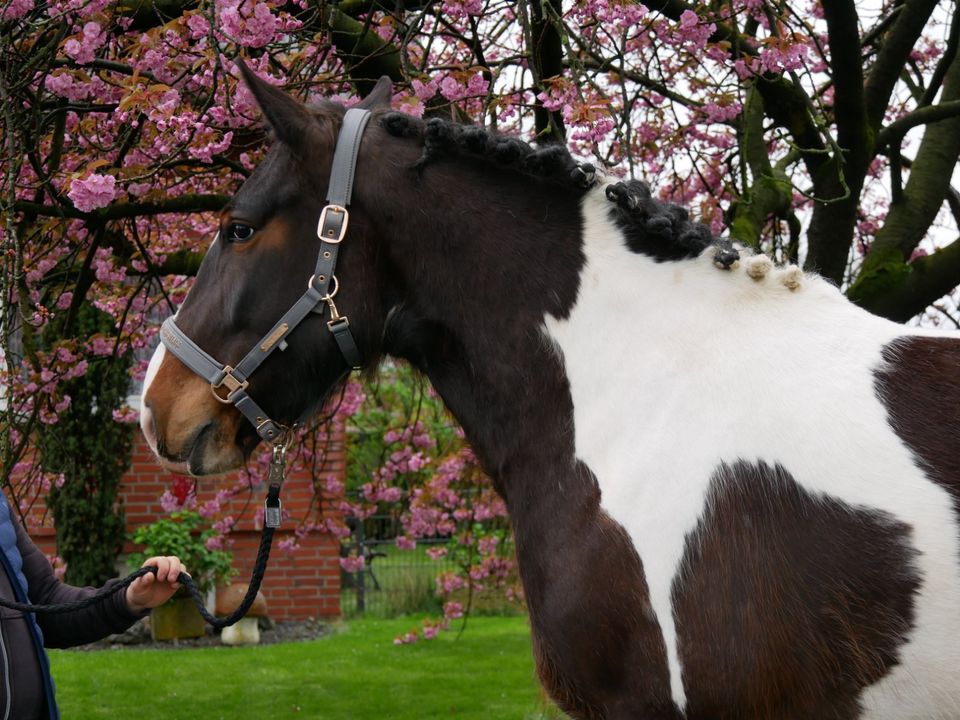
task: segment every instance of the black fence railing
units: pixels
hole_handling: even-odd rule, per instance
[[[393,539],[367,538],[361,531],[365,524],[360,524],[352,537],[353,543],[341,546],[344,554],[364,557],[364,568],[355,572],[341,571],[341,611],[347,616],[366,614],[382,617],[391,617],[413,613],[439,613],[443,607],[436,591],[436,577],[439,573],[455,569],[455,565],[444,557],[435,560],[429,552],[446,548],[450,541],[446,539],[419,540],[415,549],[399,549]]]

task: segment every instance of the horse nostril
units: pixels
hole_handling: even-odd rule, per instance
[[[215,423],[211,421],[203,425],[196,433],[192,442],[189,446],[189,450],[185,459],[187,460],[191,474],[199,476],[205,474],[205,465],[204,460],[208,443],[210,439],[215,433]]]

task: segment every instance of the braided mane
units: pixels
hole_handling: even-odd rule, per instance
[[[388,133],[396,137],[421,139],[423,151],[416,169],[421,170],[437,159],[451,155],[461,155],[480,159],[502,168],[509,168],[540,179],[565,184],[573,183],[584,190],[592,184],[592,166],[583,166],[572,157],[565,146],[555,143],[538,149],[517,138],[495,134],[479,126],[465,125],[435,118],[424,121],[395,111],[384,115],[380,123]]]
[[[416,167],[421,170],[435,160],[452,154],[477,158],[503,168],[511,168],[528,175],[559,184],[572,184],[585,191],[595,183],[596,171],[592,165],[577,162],[564,145],[554,143],[538,149],[517,138],[498,135],[478,126],[466,125],[435,118],[424,121],[398,112],[388,112],[381,119],[382,128],[395,137],[420,139],[423,145],[423,151]],[[729,240],[715,237],[706,225],[692,222],[686,209],[654,198],[647,184],[635,179],[606,186],[607,198],[617,206],[612,211],[615,221],[624,233],[631,251],[652,256],[656,261],[678,260],[695,257],[711,246],[717,246],[716,263],[727,269],[740,257]]]

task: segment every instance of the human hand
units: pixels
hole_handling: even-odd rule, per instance
[[[178,557],[153,557],[146,560],[142,566],[157,566],[157,573],[148,573],[132,582],[126,589],[126,601],[132,612],[138,613],[148,608],[153,608],[166,602],[179,588],[181,584],[177,581],[180,571],[186,572],[186,568],[181,563]]]

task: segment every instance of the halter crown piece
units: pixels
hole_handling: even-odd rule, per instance
[[[348,365],[355,368],[361,364],[362,358],[349,326],[348,318],[340,314],[334,302],[339,286],[334,273],[339,246],[346,234],[349,216],[347,208],[350,202],[356,164],[363,132],[370,117],[370,111],[352,107],[346,112],[335,149],[326,204],[320,216],[316,232],[321,243],[314,273],[307,281],[307,290],[235,367],[220,363],[191,340],[176,324],[173,317],[167,318],[160,330],[161,341],[182,363],[209,382],[214,395],[219,401],[234,405],[254,426],[260,437],[274,445],[274,454],[283,454],[287,428],[269,417],[247,392],[250,376],[275,349],[285,350],[287,336],[311,313],[323,313],[329,308],[330,315],[327,325]],[[228,393],[223,397],[219,392],[223,388]]]

